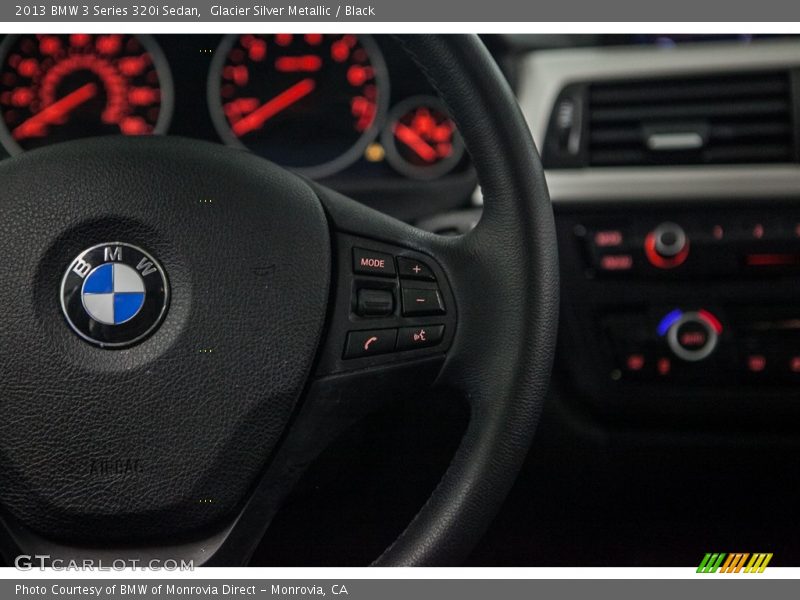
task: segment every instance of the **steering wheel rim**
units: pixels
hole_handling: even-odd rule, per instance
[[[428,501],[397,540],[373,563],[380,566],[458,564],[478,541],[507,494],[527,453],[547,390],[554,352],[558,313],[558,273],[554,221],[542,167],[528,129],[507,82],[477,36],[412,35],[400,38],[405,49],[419,64],[451,112],[475,165],[485,202],[483,218],[473,232],[457,238],[444,238],[416,229],[367,208],[313,182],[303,183],[314,191],[325,212],[336,245],[355,236],[430,259],[441,276],[442,291],[457,309],[457,323],[448,333],[449,349],[414,358],[417,370],[424,360],[432,383],[460,391],[468,400],[472,414],[466,433],[446,473]],[[200,543],[204,552],[213,546],[203,562],[220,565],[247,561],[282,497],[273,484],[289,471],[296,473],[313,458],[313,451],[290,451],[294,439],[308,440],[308,433],[330,423],[331,398],[343,398],[341,372],[330,377],[319,377],[308,389],[290,430],[301,434],[286,436],[264,475],[234,520],[215,534],[215,544]],[[80,550],[61,542],[51,543],[40,532],[27,530],[11,509],[2,519],[7,535],[4,545],[7,552],[47,547],[58,556],[109,554],[110,549]],[[321,352],[341,353],[342,340],[330,323],[325,334],[319,333]],[[366,369],[347,377],[368,377],[378,369],[402,369],[403,365],[364,363]],[[188,547],[148,549],[149,556],[189,552]],[[167,141],[123,141],[120,148],[134,144],[172,148]],[[6,169],[26,164],[23,157]]]
[[[471,414],[469,426],[448,470],[427,503],[396,542],[375,563],[381,565],[457,564],[476,544],[509,492],[530,446],[548,388],[557,333],[559,290],[557,248],[553,215],[540,158],[510,86],[477,36],[429,36],[404,37],[404,46],[426,74],[454,118],[476,168],[484,200],[483,216],[477,226],[454,246],[449,262],[454,282],[473,280],[473,287],[453,284],[459,311],[459,331],[438,383],[456,387],[469,399]]]

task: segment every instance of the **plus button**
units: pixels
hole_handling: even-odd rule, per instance
[[[423,261],[407,257],[397,257],[397,261],[400,278],[406,278],[426,280],[435,282],[436,278],[428,265]]]

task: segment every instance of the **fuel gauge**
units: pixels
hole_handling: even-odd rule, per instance
[[[438,178],[452,170],[462,159],[464,152],[464,145],[454,123],[450,118],[441,102],[437,98],[430,96],[415,96],[398,103],[390,112],[382,137],[382,142],[386,152],[386,158],[397,171],[411,178],[427,180]]]

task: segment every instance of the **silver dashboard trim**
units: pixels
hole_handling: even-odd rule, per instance
[[[541,148],[552,108],[561,89],[569,83],[624,78],[641,78],[662,75],[687,75],[708,72],[730,72],[759,69],[800,67],[800,40],[758,41],[749,44],[723,43],[688,44],[672,48],[646,47],[625,47],[557,50],[534,52],[523,60],[520,74],[519,101],[537,144]],[[700,200],[715,198],[747,201],[762,198],[800,198],[800,165],[780,164],[773,165],[601,168],[548,170],[547,177],[551,198],[556,203],[598,201]]]

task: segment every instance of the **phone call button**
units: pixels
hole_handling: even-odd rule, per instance
[[[348,335],[345,349],[344,358],[355,358],[390,352],[394,351],[397,335],[397,329],[384,329],[380,330],[351,331]]]

